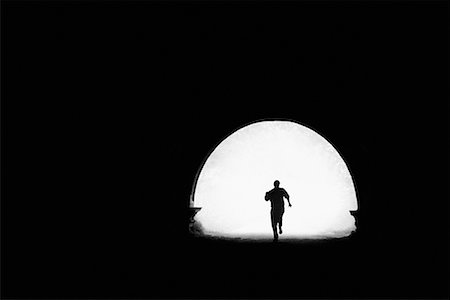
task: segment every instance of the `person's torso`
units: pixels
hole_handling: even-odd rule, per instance
[[[283,198],[285,193],[283,189],[281,188],[275,188],[270,191],[269,190],[269,195],[272,207],[275,208],[284,208],[284,200]]]

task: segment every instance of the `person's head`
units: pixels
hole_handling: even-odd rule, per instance
[[[277,189],[279,187],[280,183],[277,179],[275,182],[274,180],[274,185]]]

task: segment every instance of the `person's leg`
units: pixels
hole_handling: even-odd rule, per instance
[[[281,208],[279,219],[278,226],[279,224],[279,233],[282,234],[282,220],[284,212],[284,207],[282,210]]]
[[[274,240],[277,240],[278,239],[277,226],[276,215],[274,211],[273,210],[272,208],[271,213],[271,222],[274,238]]]

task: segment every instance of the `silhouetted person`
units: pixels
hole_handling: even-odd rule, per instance
[[[279,187],[280,183],[277,179],[274,183],[274,188],[268,192],[266,192],[265,199],[267,201],[271,200],[271,221],[274,237],[274,241],[278,240],[277,224],[279,227],[279,233],[282,234],[282,219],[284,212],[284,196],[287,200],[290,208],[292,206],[290,202],[288,193],[284,189]]]

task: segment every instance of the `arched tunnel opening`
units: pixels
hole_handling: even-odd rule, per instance
[[[207,156],[200,168],[195,180],[191,196],[191,225],[194,233],[208,236],[230,238],[263,239],[272,236],[270,212],[270,201],[265,201],[265,193],[272,189],[275,180],[280,181],[280,186],[288,192],[292,206],[285,205],[283,217],[283,238],[298,239],[318,239],[346,237],[356,231],[355,217],[358,207],[356,188],[348,166],[335,147],[324,137],[311,128],[291,120],[261,120],[241,127],[222,140]]]

